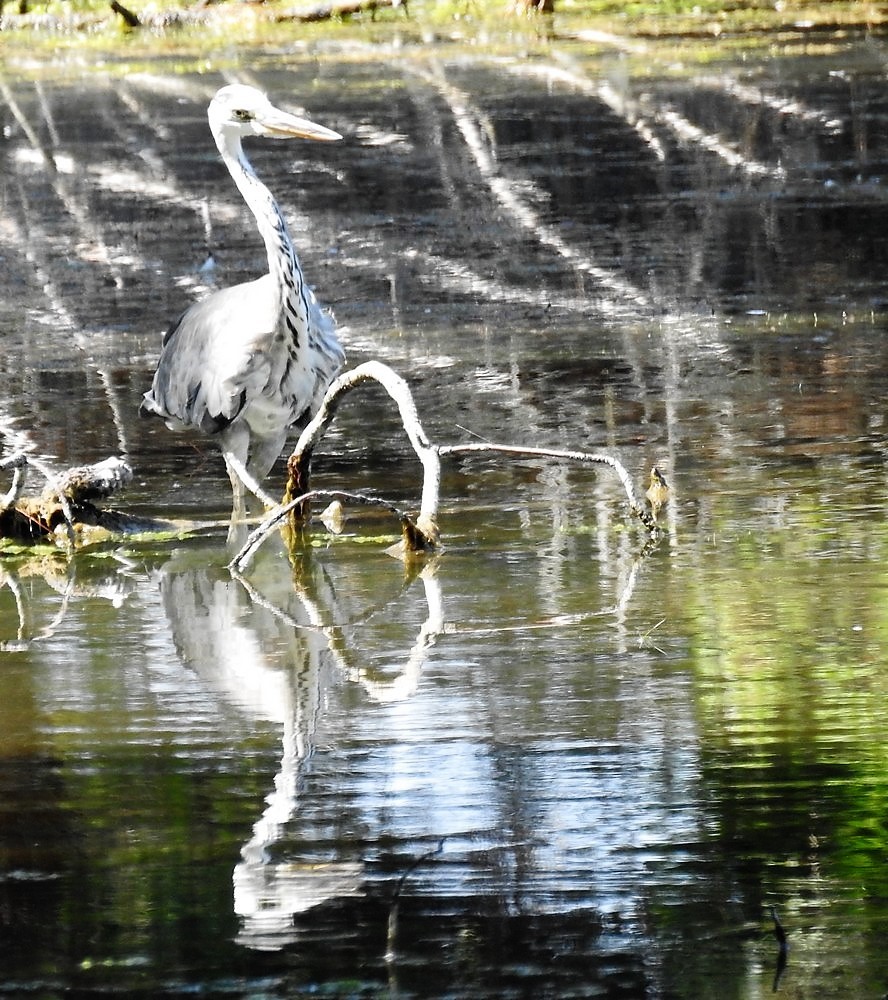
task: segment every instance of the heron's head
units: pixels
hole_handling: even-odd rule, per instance
[[[338,140],[342,138],[340,134],[330,129],[276,108],[261,91],[247,85],[236,84],[223,87],[216,94],[208,107],[208,117],[211,129],[215,135],[220,136],[224,134],[242,136],[256,135],[274,138],[299,138],[326,141]]]

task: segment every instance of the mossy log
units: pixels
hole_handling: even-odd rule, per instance
[[[0,540],[24,545],[60,541],[75,547],[96,540],[98,536],[134,534],[143,532],[169,530],[170,524],[99,507],[94,501],[105,500],[131,481],[132,472],[126,461],[113,457],[92,465],[75,467],[58,474],[51,473],[40,460],[23,453],[17,453],[0,460],[0,469],[13,469],[13,481],[9,490],[0,500]],[[30,469],[38,471],[47,482],[41,494],[33,496],[22,495]]]

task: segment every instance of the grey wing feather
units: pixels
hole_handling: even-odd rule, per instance
[[[236,419],[248,401],[267,384],[271,365],[267,350],[274,333],[278,311],[276,291],[271,277],[267,275],[257,280],[221,290],[192,305],[167,332],[151,390],[145,394],[141,407],[142,413],[160,416],[174,429],[192,425],[208,433],[219,433]]]

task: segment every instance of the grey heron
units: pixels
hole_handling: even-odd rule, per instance
[[[145,393],[139,413],[159,416],[175,431],[189,426],[218,437],[233,489],[235,513],[243,508],[246,487],[266,505],[275,504],[259,485],[281,453],[289,429],[307,421],[317,411],[326,390],[345,360],[331,314],[323,312],[307,285],[282,214],[271,192],[258,178],[242,148],[242,137],[299,138],[329,141],[341,139],[341,134],[273,107],[266,96],[253,87],[237,84],[221,87],[208,106],[208,121],[221,157],[257,223],[267,253],[268,273],[256,279],[217,291],[189,307],[165,334],[151,390]]]

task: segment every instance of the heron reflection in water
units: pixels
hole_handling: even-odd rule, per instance
[[[339,133],[275,108],[260,91],[245,85],[228,85],[218,91],[208,107],[208,121],[218,149],[234,181],[255,218],[267,251],[268,275],[214,293],[188,308],[166,333],[151,390],[144,395],[140,413],[162,417],[172,430],[192,427],[218,437],[233,489],[235,514],[243,510],[246,488],[269,507],[275,503],[260,485],[283,450],[288,430],[310,419],[345,360],[330,313],[322,311],[305,279],[280,209],[268,188],[259,180],[241,146],[244,135],[329,141],[341,139]]]
[[[334,835],[311,809],[317,802],[311,762],[315,760],[319,774],[337,758],[342,723],[355,709],[351,694],[343,701],[334,693],[344,682],[359,685],[368,701],[380,704],[403,703],[413,697],[436,639],[444,630],[444,598],[434,562],[425,563],[419,575],[419,592],[399,569],[392,572],[390,589],[373,570],[363,582],[351,573],[340,577],[327,559],[316,559],[310,552],[295,564],[288,563],[282,538],[264,549],[247,580],[216,564],[207,547],[179,550],[160,568],[158,579],[163,608],[179,658],[222,703],[235,710],[230,723],[245,722],[244,732],[255,734],[268,721],[280,726],[281,758],[269,780],[264,803],[244,841],[232,875],[234,911],[240,922],[238,943],[254,950],[276,950],[297,940],[304,929],[297,918],[323,905],[342,905],[342,900],[366,895],[367,872],[361,845],[344,841],[334,848]],[[395,622],[404,621],[405,645],[393,671],[387,652],[385,670],[374,670],[365,645],[367,624],[376,618],[382,623],[389,651]],[[348,825],[358,822],[348,795],[341,806]],[[416,632],[415,620],[425,608],[425,620]]]

